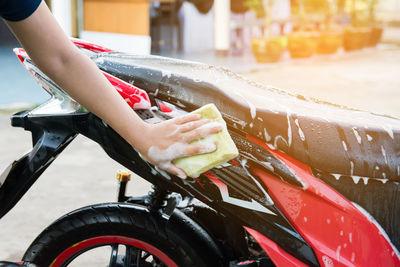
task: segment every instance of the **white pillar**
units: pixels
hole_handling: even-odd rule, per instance
[[[71,5],[70,0],[52,0],[51,5],[53,14],[60,25],[61,27],[68,36],[71,36],[72,33],[71,28]]]
[[[230,45],[230,0],[214,0],[214,45],[217,53],[226,54],[228,53]]]

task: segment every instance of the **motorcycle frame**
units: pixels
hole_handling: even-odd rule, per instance
[[[361,209],[316,177],[313,169],[281,152],[272,149],[258,138],[248,134],[245,129],[238,129],[233,126],[238,120],[223,113],[229,131],[239,148],[241,161],[235,160],[229,163],[230,173],[223,168],[210,171],[196,179],[182,179],[162,172],[142,159],[136,151],[108,125],[91,113],[82,111],[66,114],[34,114],[30,111],[24,111],[13,115],[11,120],[12,126],[19,127],[32,132],[33,150],[16,161],[0,176],[0,182],[4,182],[0,188],[0,218],[4,216],[19,200],[52,162],[79,133],[98,143],[110,157],[157,187],[170,192],[176,192],[185,197],[196,198],[214,211],[218,216],[228,218],[224,221],[233,221],[254,238],[275,264],[287,266],[317,266],[325,264],[344,265],[355,265],[365,263],[385,264],[385,266],[396,266],[400,264],[397,251],[376,223]],[[150,88],[150,102],[155,105],[162,101],[182,106],[182,101],[186,111],[194,110],[198,106],[179,100],[166,92],[178,86],[172,82],[148,80],[150,69],[137,69],[134,85],[140,88]],[[340,255],[336,239],[340,238],[340,231],[352,233],[351,237],[359,239],[368,234],[367,244],[352,244],[354,252]],[[287,199],[295,195],[304,206],[304,216],[296,216],[291,209]],[[215,88],[203,86],[202,94],[228,98]],[[91,44],[76,42],[76,45],[94,52],[112,52],[98,46],[91,48]],[[352,256],[358,253],[373,253],[380,250],[381,254],[367,261]],[[204,218],[198,217],[199,224],[210,231],[215,228]],[[129,78],[103,68],[109,74],[127,83]],[[192,88],[196,85],[182,78],[179,86]],[[315,231],[315,227],[323,225],[331,230]],[[273,167],[273,171],[264,163],[269,162]],[[26,59],[23,54],[18,54],[19,59]],[[155,94],[153,88],[163,88]],[[324,214],[333,216],[330,221]],[[232,240],[231,243],[239,243],[242,241]]]

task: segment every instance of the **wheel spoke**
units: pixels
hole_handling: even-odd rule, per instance
[[[124,262],[124,267],[130,267],[131,265],[132,253],[132,249],[134,249],[130,246],[126,245],[125,248],[126,248],[126,252]]]
[[[142,250],[138,249],[137,251],[137,255],[135,256],[137,256],[136,261],[137,261],[137,265],[135,266],[139,267],[140,262],[141,260],[141,256]]]
[[[118,252],[118,244],[114,244],[110,247],[112,247],[112,250],[110,258],[109,267],[115,267],[117,262]]]

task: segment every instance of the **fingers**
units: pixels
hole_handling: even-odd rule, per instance
[[[200,114],[195,114],[191,113],[193,114],[189,114],[174,118],[175,123],[179,125],[179,124],[183,124],[189,122],[198,120],[202,117],[201,116]]]
[[[205,143],[203,144],[199,144],[187,145],[185,149],[185,156],[189,156],[197,154],[201,154],[208,153],[212,152],[216,150],[216,145],[213,143]]]
[[[185,123],[180,126],[180,132],[183,133],[191,131],[204,125],[213,121],[208,119],[204,119],[202,120],[198,120]]]
[[[168,172],[173,174],[177,176],[182,179],[186,179],[187,177],[186,173],[181,169],[176,166],[177,165],[171,164],[170,165],[167,170]]]
[[[189,132],[185,133],[184,138],[185,141],[189,143],[195,140],[197,140],[208,135],[216,133],[222,130],[223,127],[221,123],[216,122],[212,122],[203,125]]]

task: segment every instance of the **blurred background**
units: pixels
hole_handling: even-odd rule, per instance
[[[154,54],[191,60],[223,66],[257,81],[289,89],[308,96],[355,107],[370,110],[368,94],[374,100],[388,92],[397,96],[400,83],[396,75],[399,69],[400,19],[400,0],[186,0],[47,0],[46,2],[67,35],[99,44],[116,50],[139,54]],[[18,62],[11,51],[18,44],[3,21],[0,22],[0,110],[40,103],[48,96],[37,86]],[[382,108],[386,103],[375,103],[373,111],[380,113],[388,113],[399,116],[399,112]],[[389,100],[394,101],[392,94]]]
[[[120,51],[143,54],[154,54],[202,62],[227,68],[249,79],[288,90],[301,95],[400,118],[400,0],[165,0],[50,0],[46,2],[64,30],[69,36],[86,40]],[[114,172],[122,166],[112,161],[96,143],[79,136],[44,173],[13,210],[0,220],[0,260],[19,260],[28,246],[39,233],[55,219],[72,210],[89,204],[116,201],[117,185]],[[46,100],[49,96],[35,82],[11,50],[19,45],[4,23],[0,19],[0,172],[23,153],[31,148],[31,136],[21,128],[11,128],[9,117],[16,110],[38,104]],[[147,194],[150,185],[136,176],[127,189],[129,195]]]

